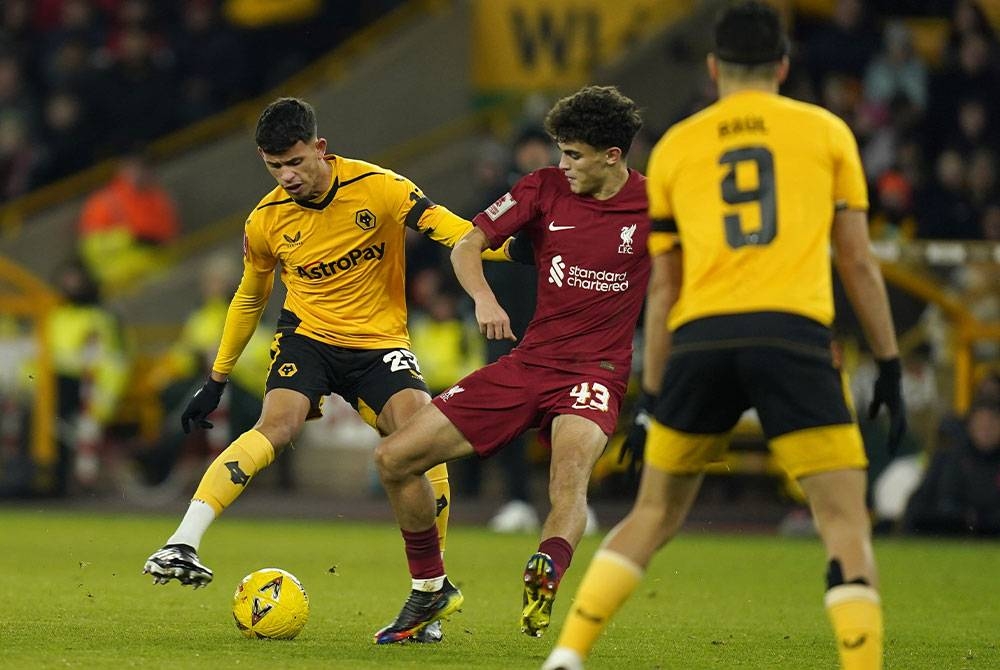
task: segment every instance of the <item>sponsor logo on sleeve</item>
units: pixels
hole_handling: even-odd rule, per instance
[[[485,213],[491,221],[496,221],[502,215],[518,203],[513,198],[510,192],[507,192],[485,210]]]

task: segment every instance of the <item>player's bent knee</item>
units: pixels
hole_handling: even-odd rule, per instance
[[[395,468],[397,462],[392,453],[391,449],[386,447],[386,440],[382,440],[376,447],[373,454],[374,462],[380,478],[384,481],[398,479]]]
[[[412,460],[404,456],[391,438],[385,438],[377,445],[374,452],[374,461],[380,477],[384,483],[402,480],[409,476],[422,475],[425,471],[417,467]]]
[[[279,424],[267,423],[265,424],[259,424],[255,429],[263,435],[271,444],[277,457],[292,441],[298,430]]]

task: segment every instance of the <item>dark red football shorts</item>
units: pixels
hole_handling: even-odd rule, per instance
[[[539,428],[542,441],[550,445],[550,426],[557,415],[573,414],[592,420],[608,437],[614,432],[622,399],[627,387],[628,366],[618,366],[609,371],[597,364],[560,364],[559,368],[529,362],[515,357],[516,352],[470,374],[433,399],[434,403],[467,439],[481,458],[489,457],[521,433],[532,428]]]

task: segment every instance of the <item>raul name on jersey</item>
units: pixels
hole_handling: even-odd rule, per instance
[[[731,135],[743,133],[750,133],[769,134],[763,117],[751,115],[746,116],[733,118],[720,122],[717,129],[719,138],[725,138]]]

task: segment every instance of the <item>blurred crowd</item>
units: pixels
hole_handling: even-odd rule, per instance
[[[879,3],[856,0],[837,0],[830,18],[798,13],[793,18],[792,70],[782,93],[824,106],[847,122],[858,138],[870,188],[872,233],[875,239],[1000,240],[1000,194],[998,176],[1000,149],[1000,45],[995,28],[977,0],[957,0],[952,3]],[[685,116],[714,100],[714,88],[706,78],[702,93],[682,112]]]
[[[980,5],[972,0],[955,1],[943,38],[922,53],[917,50],[918,22],[892,19],[876,23],[859,0],[839,0],[831,22],[800,25],[797,34],[806,70],[799,84],[812,90],[820,103],[847,121],[859,139],[865,168],[871,182],[873,238],[985,239],[1000,240],[1000,194],[997,175],[1000,132],[1000,43]]]
[[[149,0],[3,0],[0,11],[0,203],[186,125],[275,86],[392,6],[400,4],[399,0],[347,3],[318,0],[179,0],[173,3]]]

